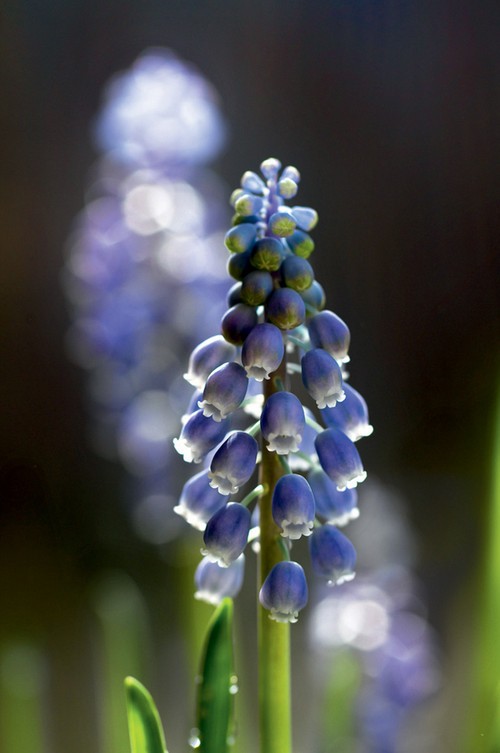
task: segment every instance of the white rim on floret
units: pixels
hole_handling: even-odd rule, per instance
[[[266,379],[270,379],[270,371],[265,367],[254,364],[250,366],[245,366],[246,373],[249,378],[253,378],[260,383]]]
[[[187,506],[182,502],[173,508],[174,512],[185,519],[187,523],[196,529],[203,532],[206,527],[206,523],[200,516],[200,514],[193,511]]]
[[[314,521],[291,521],[284,519],[280,524],[282,528],[281,536],[293,540],[297,540],[304,536],[311,536],[314,525]]]
[[[229,475],[225,475],[219,472],[208,471],[208,476],[210,480],[209,485],[213,488],[218,490],[222,495],[235,494],[239,489],[235,479]]]
[[[334,579],[327,580],[327,585],[330,586],[341,585],[344,583],[351,581],[355,578],[356,573],[353,571],[347,572],[340,575]]]
[[[355,442],[362,438],[370,436],[373,432],[373,426],[369,424],[359,424],[351,428],[346,427],[345,432],[347,436],[351,439],[351,441]]]
[[[287,612],[276,609],[271,609],[270,611],[269,618],[281,623],[293,623],[297,622],[298,618],[298,610],[292,610]]]
[[[329,408],[334,408],[336,404],[344,401],[346,397],[345,391],[341,389],[334,392],[329,393],[320,397],[315,398],[317,407],[320,409]]]
[[[355,507],[351,510],[342,513],[337,515],[333,515],[327,518],[326,523],[334,525],[339,527],[343,527],[349,523],[349,522],[358,518],[360,514],[359,508]]]
[[[284,455],[293,452],[297,452],[302,439],[302,435],[286,435],[270,433],[267,438],[269,451],[275,451],[279,455]]]
[[[206,400],[202,400],[198,402],[199,408],[203,410],[203,415],[208,418],[212,418],[215,422],[220,422],[224,419],[229,415],[227,412],[224,412],[224,408],[217,405]]]
[[[212,592],[207,589],[202,589],[195,592],[194,598],[198,600],[203,601],[214,606],[218,606],[222,600],[223,596]]]
[[[234,559],[229,560],[225,559],[224,554],[219,554],[213,551],[202,548],[200,551],[203,556],[206,556],[209,561],[217,564],[223,568],[228,568],[234,561]]]
[[[182,437],[172,439],[173,443],[176,450],[179,454],[183,456],[185,462],[189,462],[200,463],[202,458],[200,452],[199,448],[190,445],[189,441]]]
[[[344,491],[347,487],[347,489],[351,489],[356,487],[358,483],[362,483],[367,477],[367,472],[363,471],[352,478],[347,480],[345,480],[343,484],[338,483],[336,487],[338,491]]]

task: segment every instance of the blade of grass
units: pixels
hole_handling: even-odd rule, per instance
[[[197,726],[199,733],[200,753],[223,753],[227,752],[229,730],[231,722],[233,705],[233,697],[231,690],[233,667],[232,625],[233,617],[233,605],[231,599],[225,598],[214,613],[208,627],[202,659],[198,690],[197,707]]]
[[[152,697],[145,687],[133,677],[126,677],[125,682],[128,725],[132,753],[167,753],[163,731],[160,718],[155,704]]]

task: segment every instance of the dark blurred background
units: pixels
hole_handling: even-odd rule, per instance
[[[481,548],[489,472],[493,402],[498,375],[499,312],[500,4],[495,1],[283,0],[220,2],[10,1],[4,6],[2,39],[1,192],[2,225],[1,324],[1,520],[0,569],[1,638],[34,640],[45,647],[50,658],[52,708],[64,708],[65,724],[51,716],[52,752],[94,750],[97,701],[92,693],[89,582],[109,568],[125,569],[157,607],[156,630],[176,626],[175,550],[162,556],[136,538],[121,504],[123,468],[98,457],[89,446],[84,373],[68,360],[64,345],[70,317],[60,282],[65,244],[74,215],[81,210],[88,171],[96,156],[89,133],[106,81],[114,72],[127,68],[145,47],[164,45],[196,65],[219,92],[230,130],[229,145],[214,167],[231,190],[245,169],[256,169],[263,158],[273,155],[302,171],[300,200],[319,211],[314,264],[332,309],[350,324],[352,376],[369,405],[375,432],[362,448],[366,469],[405,497],[419,546],[419,574],[426,589],[430,619],[439,634],[451,675],[460,678],[462,645],[474,619],[462,600],[473,597],[473,576]]]

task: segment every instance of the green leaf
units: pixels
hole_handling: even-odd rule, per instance
[[[231,599],[225,598],[214,613],[208,627],[202,659],[197,702],[197,724],[200,742],[200,753],[223,753],[227,752],[229,729],[232,717],[233,697],[230,690],[232,682],[233,662],[232,629],[233,604]]]
[[[167,753],[161,721],[155,704],[151,695],[143,685],[132,677],[126,677],[125,683],[129,732],[132,753]]]

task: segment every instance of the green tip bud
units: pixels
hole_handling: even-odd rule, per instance
[[[294,254],[303,258],[308,258],[314,250],[315,244],[311,237],[306,233],[300,230],[296,230],[288,237],[286,242]]]
[[[269,228],[273,234],[279,237],[288,237],[296,230],[296,221],[291,213],[287,211],[282,212],[277,212],[272,215],[269,220]]]
[[[257,229],[255,224],[247,223],[242,223],[232,228],[226,233],[224,241],[226,248],[232,253],[242,253],[248,250],[253,245],[256,235]]]

